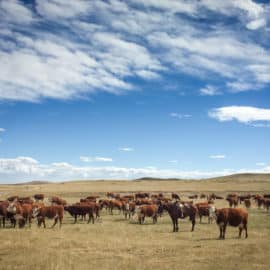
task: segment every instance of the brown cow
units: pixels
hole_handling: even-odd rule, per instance
[[[187,204],[189,203],[182,204],[178,202],[173,202],[175,203],[170,202],[169,203],[165,203],[161,204],[162,207],[166,210],[167,210],[171,218],[173,225],[173,232],[178,232],[179,229],[178,224],[178,220],[179,218],[183,219],[187,217],[189,217],[190,221],[192,222],[192,226],[191,231],[194,231],[194,229],[196,222],[196,218],[197,208],[192,204]]]
[[[9,204],[9,202],[8,201],[4,201],[0,203],[0,215],[1,219],[0,224],[0,228],[3,224],[3,227],[5,227],[5,223],[7,216],[7,208]]]
[[[268,212],[270,208],[270,199],[266,198],[264,200],[264,206],[267,210]]]
[[[195,195],[191,195],[187,197],[190,199],[197,199],[198,197],[198,195],[196,194]]]
[[[139,193],[135,193],[135,199],[139,199],[148,198],[150,197],[150,194],[145,192],[144,193],[138,192]]]
[[[45,195],[43,194],[36,194],[33,196],[36,201],[43,201],[45,197]]]
[[[53,206],[34,207],[33,206],[32,214],[33,218],[37,217],[38,223],[39,228],[43,222],[44,229],[46,227],[45,220],[45,218],[54,219],[54,225],[53,223],[52,228],[55,226],[58,221],[59,221],[59,227],[61,228],[64,213],[64,209],[63,205],[51,205]]]
[[[51,203],[54,204],[59,205],[63,205],[63,206],[67,204],[66,200],[63,199],[59,197],[55,196],[51,197]]]
[[[112,216],[113,214],[113,209],[115,209],[115,208],[119,210],[119,215],[120,213],[123,208],[123,202],[119,200],[112,200],[110,201],[109,202],[109,206],[108,204],[109,212]]]
[[[247,199],[244,199],[244,204],[246,208],[250,208],[251,206],[251,200],[249,198],[245,198]]]
[[[247,228],[248,218],[248,214],[246,210],[241,208],[224,208],[222,209],[218,209],[215,211],[216,217],[216,221],[219,226],[220,232],[219,238],[221,239],[225,239],[225,234],[227,225],[233,226],[235,227],[239,226],[239,239],[241,236],[243,228],[245,231],[245,235],[246,239],[248,237]]]
[[[15,201],[16,202],[13,202],[9,203],[6,209],[7,211],[7,218],[9,218],[13,227],[15,228],[18,220],[19,226],[21,228],[25,225],[26,221],[24,218],[23,213],[24,210],[23,209],[20,203]]]
[[[238,206],[238,201],[239,201],[237,196],[229,196],[225,199],[229,202],[229,206],[232,207],[236,208],[234,207]]]
[[[138,220],[140,224],[143,224],[145,220],[145,217],[152,217],[153,221],[153,224],[157,223],[158,210],[158,206],[154,204],[150,205],[144,205],[136,206],[135,212],[136,212],[138,216]]]
[[[171,195],[171,198],[176,200],[180,200],[180,196],[177,194],[173,192]]]
[[[91,220],[94,225],[94,214],[95,208],[93,205],[84,203],[79,203],[81,204],[77,204],[68,206],[64,206],[64,210],[68,212],[73,218],[74,216],[74,223],[77,223],[77,217],[78,215],[85,216],[87,213],[89,216],[88,222],[89,224]]]
[[[10,202],[12,202],[18,199],[20,197],[18,196],[14,195],[16,196],[11,196],[6,199]]]

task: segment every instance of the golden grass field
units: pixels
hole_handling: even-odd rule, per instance
[[[167,214],[158,220],[158,224],[153,225],[151,220],[146,218],[146,224],[140,225],[135,222],[128,221],[116,211],[113,216],[106,214],[106,210],[102,210],[102,222],[97,222],[93,225],[81,221],[77,224],[73,224],[73,219],[66,212],[62,228],[38,228],[34,222],[31,229],[27,227],[23,229],[0,228],[0,269],[17,269],[28,270],[51,269],[55,270],[72,269],[171,269],[197,269],[202,270],[209,269],[270,269],[270,213],[263,209],[259,210],[253,205],[249,212],[249,239],[238,239],[238,228],[228,227],[225,240],[218,240],[218,228],[216,224],[207,224],[207,219],[203,218],[203,224],[196,223],[195,232],[190,232],[191,225],[188,220],[180,220],[180,231],[172,234],[172,224]],[[54,195],[61,196],[70,203],[76,202],[81,198],[94,193],[98,193],[103,196],[108,191],[128,193],[137,191],[164,192],[177,192],[183,199],[190,194],[204,192],[215,192],[221,195],[225,195],[230,192],[247,193],[270,193],[270,175],[237,175],[228,177],[206,180],[126,181],[79,181],[51,184],[29,185],[0,185],[0,200],[12,195],[32,195],[36,193],[43,193],[48,197]],[[217,207],[227,207],[226,200],[216,202]],[[53,223],[51,221],[47,221],[48,226]]]

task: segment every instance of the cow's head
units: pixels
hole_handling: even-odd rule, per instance
[[[8,206],[7,207],[7,212],[12,214],[16,214],[16,212],[17,208],[15,203],[13,201],[11,204],[10,202]]]
[[[33,206],[32,213],[32,217],[34,218],[38,216],[40,212],[40,207],[36,206],[34,208]]]

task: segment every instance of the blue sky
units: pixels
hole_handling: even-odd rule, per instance
[[[145,176],[162,177],[200,178],[244,172],[270,172],[269,144],[270,132],[270,96],[269,92],[270,76],[270,3],[266,1],[237,0],[217,1],[211,0],[191,1],[152,1],[132,0],[90,1],[44,0],[28,1],[0,0],[0,183],[7,183],[34,180],[109,179],[132,179]]]

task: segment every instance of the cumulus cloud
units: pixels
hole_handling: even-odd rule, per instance
[[[245,106],[229,106],[225,107],[222,107],[214,109],[209,112],[209,116],[217,120],[222,122],[227,121],[237,120],[238,122],[245,123],[250,123],[258,121],[270,121],[270,109],[259,108],[255,107]]]
[[[112,158],[104,157],[95,157],[81,156],[80,159],[81,161],[86,162],[112,162],[113,160]]]
[[[80,179],[134,179],[147,176],[161,178],[159,177],[168,178],[203,178],[227,175],[235,173],[245,173],[249,172],[260,173],[270,173],[270,166],[263,167],[259,169],[249,169],[231,170],[229,169],[217,171],[207,171],[193,170],[187,171],[164,169],[159,169],[155,167],[150,167],[142,168],[107,166],[100,167],[90,166],[77,166],[64,162],[59,162],[48,164],[42,164],[36,160],[30,157],[19,157],[15,158],[0,158],[0,183],[12,183],[36,180],[49,180],[58,181]]]
[[[136,77],[147,81],[160,79],[169,72],[185,73],[211,80],[219,76],[233,84],[235,90],[244,91],[261,88],[270,83],[269,69],[270,63],[270,51],[259,38],[255,40],[249,37],[248,30],[263,31],[268,25],[267,17],[270,9],[268,4],[260,4],[250,0],[241,0],[215,1],[211,0],[195,1],[146,1],[136,0],[124,1],[37,0],[30,5],[18,0],[1,0],[0,5],[0,100],[22,100],[35,102],[45,98],[60,99],[70,99],[83,97],[101,91],[116,94],[120,94],[136,89]],[[228,16],[238,19],[249,30],[241,29],[241,35],[237,32],[239,28],[225,23],[221,25],[218,20],[214,25],[207,20],[210,11],[212,17],[224,19]],[[202,91],[207,94],[214,93],[212,88],[207,87]],[[245,82],[247,85],[235,85],[237,81]]]

